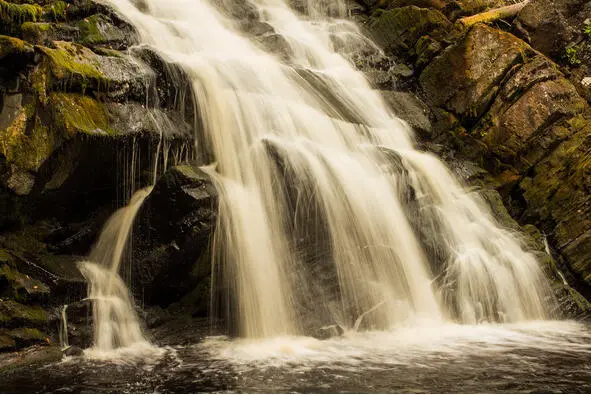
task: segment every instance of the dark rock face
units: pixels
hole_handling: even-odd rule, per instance
[[[528,42],[532,47],[550,57],[565,68],[567,77],[575,86],[579,92],[587,101],[591,103],[591,60],[591,3],[585,0],[559,0],[555,1],[543,0],[536,0],[530,2],[519,14],[514,24],[514,32]]]
[[[208,176],[199,169],[188,164],[183,164],[169,169],[158,182],[140,210],[137,220],[138,225],[133,240],[133,266],[134,290],[147,304],[167,306],[189,294],[182,303],[193,309],[192,314],[205,315],[208,307],[211,264],[210,259],[210,241],[216,221],[217,203],[217,194]]]
[[[395,53],[403,52],[411,50],[415,47],[420,38],[428,34],[439,38],[443,37],[451,26],[451,24],[443,14],[438,11],[427,8],[421,8],[414,6],[406,6],[377,13],[368,21],[368,27],[373,37],[379,45],[388,51]]]

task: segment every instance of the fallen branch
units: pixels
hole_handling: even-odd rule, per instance
[[[470,16],[459,19],[456,23],[460,24],[464,29],[478,23],[485,23],[507,18],[513,17],[519,13],[531,0],[524,0],[522,2],[486,11],[485,12]]]

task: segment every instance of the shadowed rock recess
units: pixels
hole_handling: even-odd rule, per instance
[[[89,347],[91,336],[86,285],[76,265],[89,252],[108,216],[127,203],[135,189],[155,185],[139,211],[131,239],[125,251],[121,272],[148,327],[158,326],[169,314],[206,317],[210,312],[212,270],[211,236],[216,225],[218,194],[208,175],[196,166],[206,164],[212,154],[195,148],[201,125],[187,75],[148,47],[139,45],[133,26],[104,5],[90,0],[50,1],[0,1],[0,353],[37,345],[58,345],[61,308],[67,304],[70,345]],[[350,1],[348,13],[384,51],[370,47],[350,48],[334,37],[333,45],[366,76],[395,112],[415,130],[421,149],[442,156],[458,177],[482,194],[501,224],[522,233],[552,282],[562,316],[587,319],[591,312],[591,224],[591,6],[587,0],[533,0],[512,19],[464,27],[456,19],[506,4],[501,0]],[[240,20],[240,29],[287,62],[291,54],[284,38],[238,3],[229,15]],[[323,82],[304,69],[297,72],[312,85]],[[336,115],[356,123],[354,109]]]

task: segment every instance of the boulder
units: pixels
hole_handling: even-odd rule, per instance
[[[446,50],[425,68],[420,77],[420,84],[430,104],[444,109],[468,121],[477,120],[486,110],[494,98],[505,75],[513,66],[524,62],[532,51],[525,43],[512,35],[479,23],[471,28],[460,42]]]
[[[377,43],[387,51],[397,54],[406,53],[412,49],[420,38],[427,34],[435,38],[440,38],[446,35],[451,27],[451,23],[447,19],[442,13],[436,10],[427,8],[421,8],[414,6],[407,6],[384,11],[379,11],[373,14],[368,22],[367,26],[372,36]]]
[[[215,225],[217,208],[217,194],[208,176],[197,168],[188,164],[182,164],[169,169],[160,179],[138,213],[137,228],[133,235],[133,280],[134,290],[147,304],[167,306],[178,301],[188,293],[192,296],[184,301],[191,302],[195,313],[205,314],[209,301],[209,282],[211,267],[209,251],[210,239]]]
[[[385,99],[396,115],[408,123],[413,129],[422,134],[428,136],[431,132],[431,123],[429,119],[430,112],[428,108],[416,95],[407,92],[387,91],[381,91],[382,95]]]
[[[515,22],[517,33],[525,37],[534,48],[555,59],[562,57],[565,53],[568,44],[583,34],[583,21],[591,16],[588,0],[532,0],[521,10]]]
[[[54,23],[50,22],[26,22],[21,27],[23,39],[33,44],[50,46],[53,41],[74,41],[83,45],[93,48],[100,46],[105,46],[109,48],[120,49],[128,47],[135,42],[135,33],[129,25],[125,24],[118,27],[112,17],[104,14],[94,14],[78,21]]]

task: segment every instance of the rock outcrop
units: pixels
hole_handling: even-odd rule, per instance
[[[87,254],[103,224],[113,210],[127,200],[132,190],[152,183],[156,174],[163,174],[164,164],[174,164],[191,155],[194,117],[191,95],[185,95],[186,84],[176,84],[185,78],[179,69],[169,65],[148,49],[129,48],[136,42],[134,29],[101,3],[89,0],[23,2],[1,0],[0,5],[0,334],[0,348],[7,350],[39,343],[56,343],[61,305],[78,301],[84,297],[86,286],[75,264]],[[183,103],[176,101],[175,97],[186,97]]]
[[[485,195],[493,188],[499,191],[512,216],[522,225],[525,233],[545,234],[554,250],[553,264],[547,265],[555,282],[557,293],[570,313],[591,312],[589,303],[572,288],[563,288],[565,279],[587,297],[591,295],[589,208],[589,146],[590,130],[588,98],[579,73],[587,73],[584,61],[570,62],[566,51],[572,55],[574,45],[584,60],[589,37],[589,2],[573,0],[546,1],[533,0],[517,14],[509,33],[503,25],[476,24],[467,29],[458,24],[451,26],[455,19],[504,4],[495,2],[471,10],[458,2],[446,2],[410,7],[404,1],[364,3],[371,13],[366,25],[374,36],[382,35],[381,42],[397,61],[414,69],[414,75],[404,87],[427,102],[433,124],[429,133],[419,130],[426,149],[434,150],[447,157],[452,165],[458,160],[468,160],[485,169],[475,178],[465,180],[482,188]],[[413,31],[412,37],[405,33],[408,28],[406,20],[398,21],[391,16],[414,12],[416,16],[439,15],[437,24],[425,16]],[[420,42],[429,43],[430,53],[421,59]],[[547,263],[550,256],[542,251],[541,260]],[[385,28],[392,34],[382,34]],[[553,35],[548,41],[544,35]]]

